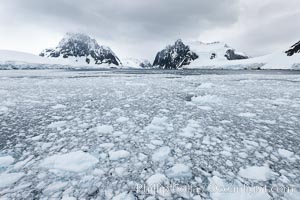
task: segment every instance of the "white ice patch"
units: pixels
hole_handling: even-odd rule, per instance
[[[252,118],[256,116],[256,114],[255,113],[251,113],[247,112],[245,113],[241,113],[237,115],[241,117]]]
[[[205,96],[200,96],[192,97],[192,102],[200,104],[216,104],[221,102],[221,100],[218,96],[214,95],[203,95]]]
[[[113,197],[112,200],[134,200],[136,199],[134,195],[130,192],[125,192],[121,193]]]
[[[145,129],[146,131],[153,132],[160,132],[166,130],[172,130],[173,128],[173,126],[167,123],[168,118],[166,117],[154,117],[152,121]]]
[[[40,165],[41,167],[49,169],[53,169],[57,170],[73,172],[82,172],[92,167],[97,163],[98,163],[98,159],[91,155],[87,153],[85,153],[81,151],[75,151],[77,152],[72,152],[65,154],[54,155],[46,158]]]
[[[158,173],[156,174],[155,174],[148,178],[146,182],[148,186],[151,186],[149,187],[153,186],[160,185],[168,181],[167,177],[163,174]]]
[[[165,146],[166,147],[161,147],[155,151],[153,155],[152,156],[152,160],[155,162],[161,162],[167,159],[168,158],[171,151],[171,149],[169,147]]]
[[[16,182],[20,179],[26,174],[24,173],[20,172],[22,173],[4,173],[0,174],[0,188],[8,187],[15,183]]]
[[[8,110],[8,107],[4,106],[0,106],[0,114],[4,114],[4,113],[8,112],[9,108]]]
[[[292,157],[294,154],[294,153],[285,149],[279,149],[278,152],[281,157],[288,158]]]
[[[241,177],[254,180],[262,181],[266,181],[272,178],[273,174],[274,176],[275,174],[269,167],[265,166],[250,166],[252,167],[241,168],[238,173]]]
[[[47,126],[49,127],[47,128],[54,128],[52,129],[56,128],[59,128],[66,125],[67,122],[65,121],[56,121],[58,122],[53,122]]]
[[[62,109],[66,108],[66,106],[61,104],[56,104],[58,105],[52,106],[52,109]]]
[[[197,87],[197,88],[202,89],[208,89],[213,87],[214,85],[214,84],[207,82],[208,83],[204,83]]]
[[[56,182],[52,183],[46,187],[44,191],[43,192],[43,193],[48,194],[49,194],[59,191],[63,190],[63,188],[67,186],[68,183],[67,182],[63,182],[59,181],[60,182]]]
[[[195,132],[199,129],[199,126],[196,121],[192,120],[189,120],[189,122],[187,126],[180,132],[179,133],[180,136],[190,138],[190,137],[194,137]]]
[[[114,129],[113,128],[111,125],[100,125],[96,127],[96,131],[100,133],[107,134],[108,134],[112,133]]]
[[[192,172],[190,168],[190,167],[187,166],[183,164],[177,164],[175,165],[171,168],[166,171],[166,175],[170,178],[180,179],[183,178],[191,178],[192,176]]]
[[[15,160],[12,156],[2,156],[4,157],[0,157],[0,169],[2,167],[6,167],[13,163]]]
[[[243,188],[243,187],[237,184],[234,185],[230,183],[231,184],[228,183],[224,180],[216,176],[213,176],[213,177],[209,179],[208,191],[210,192],[210,197],[214,200],[243,200],[266,200],[271,199],[267,192],[263,189],[265,188],[257,187],[258,188],[253,187],[249,187],[244,191],[234,191],[234,188]]]
[[[124,150],[120,150],[116,151],[110,151],[109,154],[109,159],[114,161],[117,160],[118,160],[129,157],[130,155],[130,153],[128,151]]]
[[[119,117],[116,121],[120,123],[123,123],[129,121],[129,118],[125,117]]]

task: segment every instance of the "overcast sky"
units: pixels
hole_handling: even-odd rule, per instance
[[[117,55],[122,58],[126,57],[145,58],[153,60],[156,52],[180,37],[185,41],[199,40],[204,42],[223,41],[238,50],[253,56],[265,54],[286,49],[294,43],[300,40],[300,0],[176,0],[0,0],[0,49],[8,49],[29,52],[37,54],[45,48],[55,47],[66,32],[80,32],[85,33],[96,39],[99,44],[110,46]]]

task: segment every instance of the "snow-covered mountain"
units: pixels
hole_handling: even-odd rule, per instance
[[[129,58],[126,58],[122,59],[122,64],[124,68],[135,68],[139,69],[144,68],[142,69],[148,68],[152,68],[152,64],[147,60],[143,59]]]
[[[294,44],[294,45],[290,47],[290,49],[285,52],[288,56],[292,56],[296,53],[300,53],[300,41],[298,41],[298,42]]]
[[[226,43],[220,42],[205,43],[198,41],[194,41],[196,42],[192,42],[188,43],[188,45],[192,51],[196,53],[197,54],[199,58],[197,59],[202,60],[233,60],[246,59],[249,57],[243,53],[238,52],[233,48],[228,46]]]
[[[166,48],[159,52],[157,54],[154,61],[153,66],[156,67],[164,69],[176,69],[180,68],[185,65],[190,65],[191,61],[196,59],[199,57],[194,52],[190,50],[189,46],[185,45],[180,39],[176,41],[174,45],[170,45],[166,47]]]
[[[93,64],[97,65],[104,64],[113,64],[117,66],[121,65],[121,62],[114,52],[108,47],[102,46],[97,43],[97,41],[84,34],[78,33],[67,33],[64,37],[59,43],[57,47],[53,49],[46,49],[40,53],[40,56],[44,57],[61,58],[68,59],[84,64]]]
[[[161,51],[157,53],[153,66],[157,66],[160,68],[169,69],[176,68],[180,68],[185,65],[189,65],[197,61],[203,62],[201,61],[218,60],[236,60],[245,59],[249,58],[245,54],[236,52],[233,48],[229,47],[227,44],[219,42],[207,43],[199,42],[199,41],[188,43],[186,46],[181,40],[177,40],[174,45],[170,45]]]

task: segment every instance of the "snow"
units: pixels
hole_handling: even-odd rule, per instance
[[[266,181],[270,179],[271,179],[274,174],[269,167],[265,166],[248,166],[250,167],[242,168],[239,171],[239,175],[244,178],[257,180],[260,181]]]
[[[239,60],[213,59],[215,60],[205,59],[197,59],[187,66],[184,66],[184,68],[195,69],[259,69],[257,68],[264,69],[284,69],[299,70],[300,68],[300,54],[295,54],[292,56],[287,56],[283,51],[281,52],[277,52],[273,53],[263,56],[255,57],[247,59]],[[206,52],[205,57],[207,57],[207,53]]]
[[[132,193],[130,192],[125,192],[121,193],[112,198],[112,200],[134,200],[136,199]]]
[[[168,181],[167,177],[164,174],[158,173],[156,174],[155,174],[148,178],[146,182],[149,187],[157,185],[162,185],[163,183]]]
[[[113,132],[114,129],[113,128],[111,125],[100,125],[96,127],[97,132],[105,134],[109,134]]]
[[[87,64],[85,60],[85,58],[68,59],[62,58],[48,58],[28,53],[8,50],[0,50],[0,69],[67,69],[74,68],[79,69],[90,68],[94,68],[98,69],[105,68],[118,67],[115,65],[103,64],[99,65],[93,64]]]
[[[0,168],[5,167],[6,167],[12,164],[15,160],[12,156],[1,156],[0,159]]]
[[[204,95],[202,96],[198,96],[192,97],[192,102],[198,103],[201,104],[210,104],[217,103],[221,102],[221,99],[215,95]]]
[[[21,172],[19,173],[4,173],[0,174],[0,188],[8,187],[14,184],[15,183],[25,175],[26,174]]]
[[[130,153],[128,151],[124,150],[119,150],[117,151],[110,151],[109,154],[109,159],[113,161],[115,161],[126,158],[130,156]]]
[[[168,158],[171,151],[172,150],[168,147],[167,146],[163,147],[158,148],[160,149],[155,150],[155,151],[152,156],[152,160],[155,162],[160,162],[166,160]]]
[[[85,171],[92,167],[97,163],[98,163],[98,159],[91,155],[87,153],[85,153],[81,151],[75,151],[77,152],[72,152],[64,154],[59,154],[47,157],[41,162],[40,167],[50,169],[54,169],[63,171],[76,172],[76,173]]]
[[[257,116],[256,115],[255,113],[251,113],[247,112],[245,113],[241,113],[237,116],[243,117],[250,118]]]
[[[294,154],[294,153],[285,149],[279,149],[278,151],[279,155],[285,158],[289,158],[293,156]]]
[[[211,177],[213,178],[209,178],[209,185],[208,187],[211,192],[211,198],[214,200],[230,199],[231,200],[267,200],[271,199],[267,192],[264,188],[260,187],[242,187],[244,186],[237,184],[239,183],[231,184],[227,182],[221,178],[216,176]]]
[[[190,168],[190,167],[187,166],[183,164],[175,164],[174,166],[166,171],[166,175],[170,178],[180,179],[183,178],[191,178],[192,176],[192,172]]]

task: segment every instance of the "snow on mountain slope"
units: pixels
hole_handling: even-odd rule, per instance
[[[20,62],[37,63],[43,63],[47,62],[47,59],[33,54],[22,52],[7,50],[0,50],[0,62],[10,62],[8,61],[15,62]]]
[[[142,60],[134,58],[124,58],[123,60],[122,58],[122,63],[123,67],[128,68],[134,68],[138,69],[145,68],[150,68],[152,67],[151,63],[147,60]]]
[[[275,53],[270,54],[263,56],[257,57],[241,60],[204,60],[198,59],[193,62],[188,66],[185,66],[185,68],[210,69],[283,69],[300,70],[300,54],[296,54],[293,56],[288,56],[283,52],[277,52]]]
[[[84,62],[79,59],[77,62],[73,60],[60,58],[49,58],[43,57],[28,53],[16,51],[6,50],[0,50],[0,69],[50,69],[73,68],[106,68],[115,67],[115,65],[111,65],[107,64],[101,65],[101,66],[93,64],[88,65]]]
[[[196,42],[192,42],[188,43],[188,45],[192,51],[196,53],[199,57],[198,59],[201,60],[224,60],[222,61],[229,60],[233,60],[244,59],[249,58],[243,53],[237,53],[234,49],[230,47],[226,44],[222,42],[205,43],[198,41],[194,41]]]

